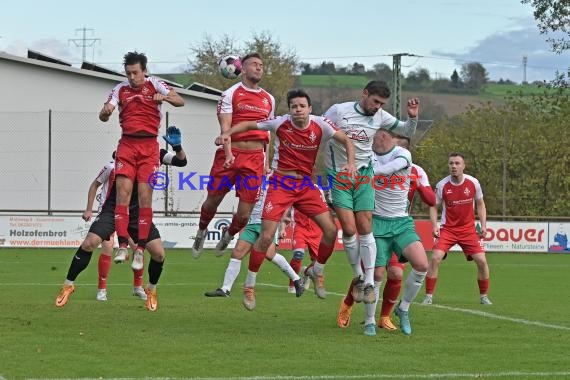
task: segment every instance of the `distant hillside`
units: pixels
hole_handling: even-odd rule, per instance
[[[501,103],[507,94],[521,91],[525,94],[541,93],[545,88],[533,85],[500,84],[492,83],[487,85],[484,92],[478,95],[470,95],[439,93],[424,91],[402,91],[402,101],[410,97],[421,97],[424,107],[436,108],[428,113],[429,118],[435,118],[442,113],[451,116],[464,112],[471,105],[477,105],[488,102]],[[313,99],[313,108],[315,113],[324,112],[331,104],[352,99],[358,99],[362,89],[370,79],[363,75],[300,75],[295,85],[304,88],[309,92]],[[167,73],[155,75],[179,83],[186,87],[196,81],[204,83],[208,80],[199,81],[194,75],[186,73]],[[391,111],[390,107],[386,108]]]

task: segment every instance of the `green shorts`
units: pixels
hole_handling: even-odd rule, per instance
[[[261,232],[261,223],[255,224],[250,224],[248,223],[240,233],[238,239],[238,240],[242,240],[247,242],[253,245],[259,237]],[[274,242],[277,246],[278,242],[278,233],[275,234]]]
[[[402,253],[407,246],[417,241],[421,241],[415,230],[415,225],[412,217],[388,218],[373,216],[372,225],[373,223],[373,233],[376,243],[377,251],[375,267],[387,265],[393,252],[398,256],[399,262],[403,263],[407,262]]]
[[[370,166],[359,169],[356,176],[365,176],[370,179],[368,183],[359,182],[358,189],[355,183],[354,184],[355,179],[351,179],[352,183],[348,183],[349,179],[342,175],[339,182],[337,176],[338,172],[333,169],[327,169],[327,176],[332,179],[332,183],[328,184],[331,186],[331,193],[334,207],[337,207],[354,211],[374,211],[374,190],[371,182],[374,176],[372,166]]]

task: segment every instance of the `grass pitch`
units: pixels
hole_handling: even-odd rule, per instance
[[[217,259],[208,251],[198,260],[193,260],[188,250],[169,250],[158,289],[159,308],[154,314],[144,309],[144,302],[132,297],[132,273],[128,265],[112,265],[108,283],[109,301],[95,301],[97,282],[97,252],[88,267],[77,279],[75,292],[64,309],[55,308],[54,301],[64,279],[74,250],[25,249],[0,249],[0,283],[2,291],[0,318],[0,378],[189,378],[218,379],[347,379],[483,378],[490,379],[533,378],[570,379],[570,293],[568,282],[570,255],[488,254],[492,278],[490,292],[492,306],[480,306],[476,282],[476,268],[459,254],[453,254],[442,264],[433,306],[413,305],[411,311],[413,333],[409,338],[400,332],[379,331],[374,338],[363,336],[363,307],[355,306],[350,327],[342,330],[336,326],[336,312],[352,275],[343,252],[334,254],[326,268],[327,300],[318,300],[311,289],[299,299],[287,292],[287,279],[272,263],[265,262],[258,276],[257,307],[253,312],[246,311],[241,304],[241,289],[247,265],[242,262],[242,271],[230,298],[205,298],[202,293],[220,286],[229,255]],[[417,300],[423,299],[423,289]]]

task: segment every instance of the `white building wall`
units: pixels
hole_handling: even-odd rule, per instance
[[[99,122],[98,113],[114,85],[123,78],[16,57],[0,53],[0,82],[3,88],[2,102],[0,102],[0,173],[3,182],[0,186],[0,210],[47,210],[49,201],[52,210],[81,210],[85,207],[88,187],[105,163],[109,161],[120,136],[117,111],[107,123]],[[198,210],[206,195],[206,190],[178,190],[178,170],[185,173],[197,172],[196,176],[209,174],[215,148],[212,141],[220,133],[216,115],[217,97],[192,91],[176,89],[186,101],[185,107],[177,108],[165,103],[163,107],[163,126],[166,126],[166,112],[169,124],[178,126],[183,132],[183,145],[187,153],[188,167],[172,169],[170,189],[173,193],[173,209],[183,212]],[[48,200],[48,184],[50,116],[51,112],[51,200]],[[237,203],[235,197],[229,195],[218,211],[232,211]],[[165,209],[163,192],[155,192],[154,210],[160,211]],[[166,144],[160,139],[161,147]],[[159,132],[164,133],[165,127]]]

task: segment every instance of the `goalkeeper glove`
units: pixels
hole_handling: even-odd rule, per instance
[[[169,126],[166,131],[166,135],[162,136],[165,141],[172,146],[173,150],[176,152],[178,152],[182,150],[181,143],[181,133],[179,129],[175,126]]]

